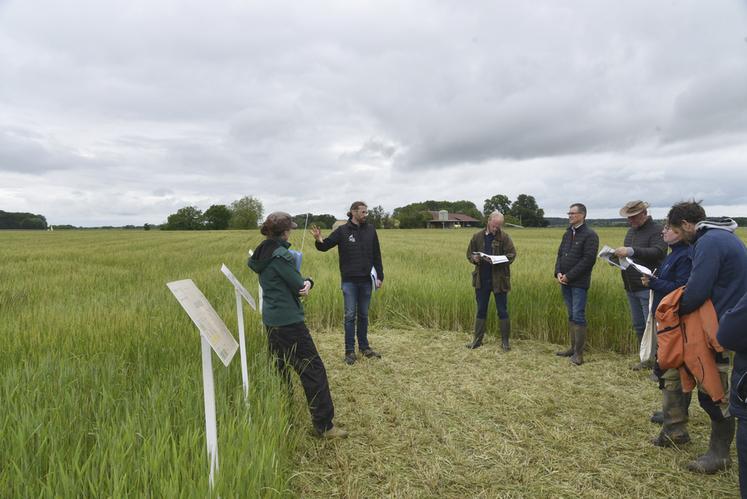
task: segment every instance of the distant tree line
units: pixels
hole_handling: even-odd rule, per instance
[[[212,205],[204,212],[195,206],[189,206],[179,209],[176,213],[169,215],[165,224],[161,225],[161,230],[215,230],[236,229],[256,229],[263,215],[263,206],[260,200],[251,196],[246,196],[228,205]],[[150,226],[146,224],[143,229],[149,230]]]
[[[46,230],[48,226],[46,219],[43,215],[19,212],[7,212],[0,210],[0,229],[25,229]]]
[[[430,200],[408,204],[394,209],[390,214],[380,205],[369,208],[368,221],[377,228],[424,228],[432,218],[431,212],[445,210],[451,213],[461,213],[484,222],[488,215],[495,210],[500,210],[504,215],[507,222],[529,227],[544,227],[548,225],[548,220],[544,218],[544,213],[532,195],[520,194],[513,203],[506,195],[498,194],[484,201],[482,212],[473,202],[467,200],[451,201],[442,201]],[[185,206],[167,217],[167,221],[159,226],[147,223],[141,229],[185,230],[256,229],[264,214],[263,204],[259,199],[252,196],[245,196],[229,205],[214,204],[204,211],[195,206]],[[47,229],[48,225],[44,216],[27,213],[9,213],[0,211],[0,228],[13,229]],[[337,219],[333,214],[323,214],[303,213],[293,216],[293,220],[300,228],[314,224],[323,229],[331,229]],[[71,225],[56,225],[55,229],[76,229]],[[123,229],[140,229],[140,226],[128,225]]]

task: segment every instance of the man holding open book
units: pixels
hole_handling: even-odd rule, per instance
[[[510,290],[510,265],[516,257],[515,247],[510,237],[502,228],[504,221],[504,215],[499,211],[495,211],[490,214],[487,223],[487,227],[473,235],[467,250],[467,258],[475,267],[472,273],[472,280],[475,291],[477,306],[477,310],[473,340],[466,347],[472,349],[479,348],[482,344],[486,327],[486,318],[491,294],[494,295],[500,325],[502,348],[505,352],[509,350],[510,321],[508,311],[508,304],[507,295]]]
[[[615,250],[615,255],[619,258],[630,257],[634,263],[642,265],[653,271],[660,267],[667,254],[667,245],[662,236],[662,226],[653,221],[647,210],[649,204],[640,200],[635,200],[627,203],[620,210],[620,215],[626,218],[630,227],[624,239],[624,244]],[[638,340],[639,348],[643,337],[649,312],[649,289],[642,285],[640,278],[641,274],[633,265],[621,271],[621,275],[629,304],[633,326]],[[644,363],[638,363],[631,368],[637,370],[651,366]]]

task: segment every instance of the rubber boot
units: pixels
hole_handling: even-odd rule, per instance
[[[665,416],[663,411],[655,411],[650,418],[650,422],[656,424],[663,425]],[[689,407],[691,402],[692,396],[692,392],[688,392],[683,394],[683,403],[686,419],[689,417]],[[662,393],[664,390],[662,388]]]
[[[671,447],[677,445],[682,445],[688,443],[690,439],[687,429],[687,423],[688,419],[686,398],[681,389],[673,390],[662,389],[663,403],[663,426],[658,436],[652,439],[652,444],[661,447]]]
[[[583,352],[585,344],[586,339],[587,327],[584,325],[575,325],[575,339],[574,352],[569,361],[576,365],[582,365],[584,361],[583,360]]]
[[[465,345],[468,349],[475,349],[481,346],[484,338],[486,326],[486,319],[479,319],[479,318],[475,320],[475,329],[473,337],[473,341]]]
[[[650,422],[656,424],[663,425],[664,421],[664,411],[657,411],[653,412],[650,418]]]
[[[556,352],[556,356],[566,357],[570,357],[574,354],[575,348],[575,323],[569,321],[568,325],[569,329],[569,333],[571,344],[570,349],[564,351],[560,351]]]
[[[507,319],[500,319],[500,328],[502,344],[502,350],[505,352],[510,350],[509,340],[510,332],[510,319],[506,318]]]
[[[733,416],[717,421],[711,421],[711,433],[708,452],[705,454],[690,462],[687,466],[690,471],[707,474],[712,474],[730,467],[731,463],[731,459],[729,455],[730,446],[734,436],[735,428],[735,421]]]

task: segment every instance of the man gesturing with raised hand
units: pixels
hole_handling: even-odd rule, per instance
[[[337,228],[326,238],[322,238],[320,229],[314,224],[311,228],[311,233],[315,240],[315,248],[323,252],[337,246],[339,255],[339,265],[341,276],[341,287],[344,299],[345,362],[349,365],[356,363],[355,345],[356,337],[360,353],[366,358],[378,358],[382,356],[371,348],[368,341],[368,312],[373,286],[381,287],[384,279],[384,273],[379,242],[375,227],[367,222],[367,205],[362,201],[357,201],[351,204],[347,223]],[[372,270],[375,270],[375,282],[372,278]]]

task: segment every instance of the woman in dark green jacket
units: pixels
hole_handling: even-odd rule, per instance
[[[282,212],[270,213],[262,226],[261,233],[267,237],[255,250],[248,262],[249,267],[258,274],[263,293],[262,317],[267,331],[270,352],[275,357],[278,370],[290,387],[290,375],[286,364],[291,365],[300,377],[311,414],[312,422],[318,435],[327,438],[347,437],[347,432],[333,425],[334,409],[325,368],[304,320],[304,311],[299,296],[307,296],[314,283],[311,279],[302,277],[288,248],[290,244],[288,240],[291,230],[296,227],[289,214]]]

